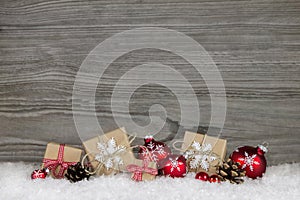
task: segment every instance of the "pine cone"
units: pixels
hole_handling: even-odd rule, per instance
[[[87,171],[86,173],[87,168],[85,166],[84,169],[79,161],[77,164],[73,165],[68,167],[67,172],[65,175],[65,177],[69,180],[74,183],[75,182],[76,182],[86,179],[88,180],[90,176],[90,175]]]
[[[225,162],[223,162],[223,165],[218,167],[217,172],[218,175],[221,181],[230,181],[230,183],[236,184],[240,184],[244,182],[243,178],[245,175],[245,170],[241,169],[239,169],[239,163],[233,162],[230,158]]]

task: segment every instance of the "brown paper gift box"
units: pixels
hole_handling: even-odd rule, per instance
[[[225,158],[226,154],[226,146],[227,142],[226,140],[217,138],[202,134],[187,131],[185,132],[184,141],[182,146],[182,150],[185,152],[187,150],[191,149],[191,146],[194,141],[199,142],[201,145],[205,143],[206,144],[211,144],[213,148],[212,147],[212,152],[218,156],[220,160],[217,160],[210,162],[210,166],[207,172],[209,175],[217,173],[216,172],[216,168],[218,164],[218,162],[222,161]],[[200,167],[196,169],[192,169],[190,166],[190,161],[188,158],[187,162],[189,171],[195,172],[206,171]]]
[[[143,172],[145,173],[142,173],[142,180],[145,181],[150,181],[155,179],[156,175],[154,175],[147,173]],[[130,164],[136,165],[142,167],[143,165],[143,160],[138,159],[134,159],[132,163]],[[157,164],[154,162],[149,162],[147,167],[152,168],[157,170]],[[134,173],[133,172],[131,178],[135,177],[134,176]]]
[[[80,162],[83,150],[66,145],[64,147],[63,157],[63,161],[66,162],[76,162],[74,163]],[[60,144],[52,142],[51,142],[47,144],[46,150],[44,155],[44,159],[48,159],[57,160],[58,156],[59,148],[60,148]],[[56,169],[55,171],[56,173],[60,170],[61,166],[59,165]],[[51,170],[51,173],[50,173],[53,178],[57,178],[53,175],[53,170]],[[42,165],[42,168],[44,168],[44,162]],[[66,171],[66,169],[64,173],[65,175]]]
[[[120,145],[126,147],[126,152],[122,153],[120,153],[120,157],[123,161],[123,164],[118,166],[118,169],[114,168],[112,168],[108,169],[104,166],[97,170],[95,174],[98,175],[107,175],[117,173],[120,171],[127,171],[126,166],[132,163],[135,158],[133,153],[130,147],[130,144],[129,139],[124,129],[125,128],[120,128],[113,131],[103,134],[105,135],[98,136],[84,142],[83,143],[84,148],[88,156],[87,156],[94,171],[95,170],[99,167],[100,162],[96,160],[95,159],[96,154],[100,152],[97,147],[97,143],[102,142],[100,143],[105,143],[112,138],[114,138],[117,146]]]

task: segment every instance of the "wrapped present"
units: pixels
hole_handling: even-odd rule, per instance
[[[182,149],[187,160],[188,171],[197,173],[201,171],[204,171],[210,174],[216,174],[216,169],[219,165],[226,155],[226,146],[227,142],[226,140],[197,133],[186,131],[184,138],[184,143],[183,141]]]
[[[86,155],[94,171],[90,174],[102,175],[106,175],[113,174],[117,173],[121,171],[126,171],[126,166],[132,163],[135,158],[131,148],[130,147],[130,142],[128,137],[123,127],[115,130],[93,138],[84,142],[83,145],[87,154]]]
[[[71,165],[73,165],[80,161],[82,153],[82,150],[77,148],[72,147],[64,144],[59,144],[51,142],[47,144],[47,146],[43,161],[42,168],[48,168],[52,177],[55,178],[64,178],[64,174],[66,173],[66,169]]]
[[[147,159],[143,160],[135,159],[133,163],[127,166],[127,170],[132,173],[132,177],[131,175],[132,180],[137,181],[147,181],[154,180],[156,176],[158,173],[157,166],[155,162],[151,162],[148,160]]]

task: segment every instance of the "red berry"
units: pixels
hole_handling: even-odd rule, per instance
[[[209,177],[209,175],[205,172],[200,172],[196,174],[195,179],[203,181],[208,181]]]
[[[209,177],[209,181],[212,183],[217,183],[215,182],[220,183],[220,179],[219,179],[218,175],[212,175]]]

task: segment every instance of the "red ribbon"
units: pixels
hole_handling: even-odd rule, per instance
[[[148,167],[149,161],[150,160],[143,160],[143,166],[141,167],[137,165],[132,164],[127,166],[127,170],[130,172],[134,173],[133,177],[132,178],[133,180],[138,181],[142,181],[142,175],[143,173],[147,173],[153,175],[157,175],[158,172],[157,169],[151,168]]]
[[[59,148],[58,155],[57,159],[51,159],[43,158],[44,168],[48,168],[51,172],[52,171],[55,178],[64,178],[64,173],[67,168],[71,165],[74,165],[78,162],[65,162],[63,161],[64,153],[64,144],[60,144]],[[56,171],[59,166],[60,166],[59,172],[57,174]]]

